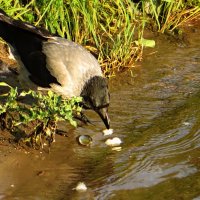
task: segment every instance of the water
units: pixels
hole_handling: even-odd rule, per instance
[[[67,138],[56,136],[56,143],[52,146],[50,154],[35,152],[27,154],[12,149],[10,153],[6,153],[4,159],[1,159],[0,174],[0,199],[57,199],[62,200],[66,199],[79,200],[87,199],[106,200],[175,199],[191,199],[196,200],[200,199],[200,108],[199,104],[200,94],[200,40],[199,35],[200,29],[189,36],[189,44],[180,46],[165,40],[157,40],[157,45],[155,49],[150,49],[141,65],[133,69],[132,76],[129,71],[111,80],[111,104],[109,112],[115,136],[120,137],[123,141],[121,152],[114,151],[104,143],[106,138],[102,135],[103,124],[95,114],[89,111],[88,115],[95,125],[85,126],[70,130]],[[76,137],[82,134],[89,134],[93,139],[92,147],[82,147],[77,144]],[[73,189],[79,181],[84,182],[89,189],[85,192],[77,192]]]

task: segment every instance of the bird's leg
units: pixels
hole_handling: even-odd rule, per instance
[[[85,124],[89,123],[92,124],[92,122],[87,118],[85,114],[82,113],[84,112],[80,112],[80,115],[75,115],[74,118],[84,123]]]

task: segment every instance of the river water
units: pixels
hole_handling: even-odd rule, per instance
[[[87,200],[91,199],[102,200],[129,200],[182,199],[200,200],[200,105],[200,30],[195,30],[189,37],[185,44],[173,41],[156,39],[156,48],[148,50],[145,57],[140,66],[136,67],[132,70],[115,77],[110,80],[111,102],[109,112],[114,133],[112,137],[116,136],[122,139],[121,151],[114,151],[104,143],[106,138],[102,133],[104,126],[97,116],[91,112],[87,113],[94,125],[83,126],[76,129],[68,130],[68,137],[57,136],[49,154],[45,152],[35,152],[31,153],[11,150],[10,154],[1,159],[0,176],[0,199],[30,199]],[[77,144],[76,136],[86,134],[92,136],[93,142],[90,147],[84,147]],[[84,192],[78,192],[74,189],[78,182],[84,182],[89,189]]]

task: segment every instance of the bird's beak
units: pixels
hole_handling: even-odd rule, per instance
[[[101,118],[105,125],[108,130],[110,127],[110,120],[108,116],[108,108],[106,107],[104,108],[102,108],[95,110]]]

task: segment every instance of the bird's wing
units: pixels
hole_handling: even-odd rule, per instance
[[[50,39],[43,43],[43,52],[46,56],[46,66],[48,70],[51,74],[52,76],[56,77],[57,81],[64,87],[69,87],[72,83],[74,87],[82,87],[83,85],[90,77],[95,76],[102,76],[101,68],[100,67],[96,59],[85,49],[81,46],[75,43],[62,38],[56,37]]]

